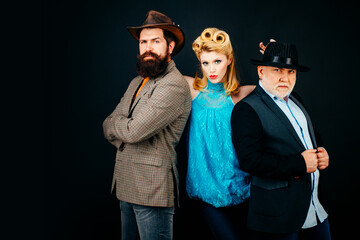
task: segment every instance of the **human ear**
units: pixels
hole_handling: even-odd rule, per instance
[[[262,66],[258,66],[257,68],[259,79],[261,80],[263,76],[263,70],[264,70]]]
[[[169,54],[172,54],[173,51],[175,46],[175,42],[173,41],[172,40],[169,44],[168,50]]]
[[[232,62],[232,57],[229,57],[228,60],[228,64],[229,66]]]

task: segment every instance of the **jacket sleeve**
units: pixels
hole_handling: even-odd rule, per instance
[[[136,107],[138,113],[129,118],[120,114],[113,114],[104,127],[105,136],[110,141],[119,140],[125,143],[135,143],[143,141],[153,136],[163,129],[177,118],[183,111],[185,100],[187,96],[187,92],[186,85],[177,83],[181,79],[171,79],[158,84],[151,92],[142,97],[148,97],[145,104],[138,104]]]
[[[124,98],[123,96],[113,112],[104,120],[103,125],[103,130],[105,138],[112,144],[116,147],[119,148],[122,142],[120,139],[118,139],[111,137],[110,136],[109,130],[111,125],[113,125],[112,120],[113,117],[117,115],[120,116],[122,111],[124,107]]]
[[[232,130],[232,137],[233,143],[239,162],[240,168],[244,171],[249,173],[254,176],[265,177],[280,179],[287,179],[299,176],[302,176],[306,174],[306,165],[301,153],[290,155],[283,155],[280,153],[271,153],[264,148],[264,141],[266,141],[266,134],[263,129],[260,119],[254,109],[248,104],[244,102],[239,102],[233,109],[231,120]]]

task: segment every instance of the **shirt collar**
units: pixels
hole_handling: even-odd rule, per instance
[[[289,98],[289,95],[285,97],[284,98],[284,99],[279,98],[267,91],[262,85],[261,81],[259,79],[259,85],[270,97],[274,100],[278,100],[282,101],[280,100],[285,100],[285,102],[287,102]]]

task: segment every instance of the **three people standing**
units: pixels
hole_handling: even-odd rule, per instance
[[[204,218],[210,226],[215,239],[246,239],[245,221],[233,221],[248,218],[248,227],[254,231],[250,237],[254,239],[319,239],[330,239],[327,215],[318,198],[319,170],[327,168],[329,161],[327,151],[319,143],[309,117],[299,98],[292,92],[296,78],[296,72],[308,69],[298,64],[296,48],[291,44],[271,43],[266,47],[262,61],[253,61],[258,67],[260,82],[253,92],[254,86],[240,86],[232,45],[228,33],[216,28],[207,28],[193,43],[192,47],[200,63],[202,72],[201,77],[183,77],[176,67],[172,57],[180,51],[184,44],[184,33],[168,16],[150,10],[142,26],[127,28],[139,43],[137,70],[139,76],[133,79],[117,107],[103,123],[104,135],[117,149],[113,185],[120,203],[123,240],[134,239],[150,240],[161,239],[172,239],[173,216],[178,194],[178,174],[175,148],[185,127],[189,114],[188,145],[188,167],[186,186],[189,197],[199,201]]]

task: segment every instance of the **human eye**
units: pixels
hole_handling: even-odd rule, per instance
[[[292,69],[293,70],[289,70],[289,73],[293,74],[296,73],[296,70]]]
[[[203,64],[201,65],[207,66],[208,64],[209,63],[205,61],[201,63]]]
[[[278,68],[274,68],[273,71],[276,72],[280,72],[280,69]]]
[[[140,40],[140,44],[145,44],[147,42],[144,40]]]
[[[152,41],[157,44],[160,43],[161,43],[161,39],[159,38],[154,38]]]
[[[216,65],[217,64],[219,64],[223,61],[221,60],[215,60]]]

